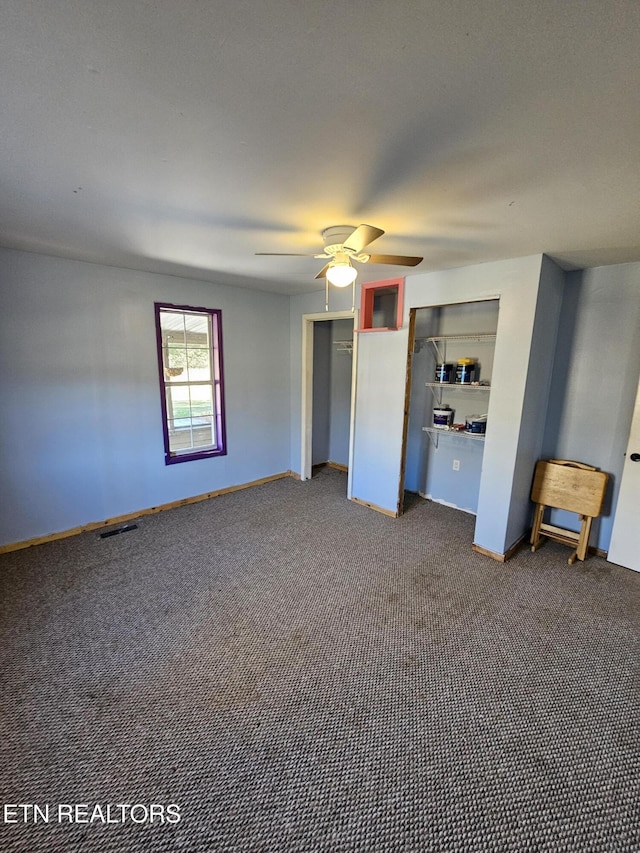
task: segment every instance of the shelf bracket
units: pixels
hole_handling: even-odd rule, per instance
[[[431,443],[436,451],[438,447],[439,438],[438,433],[435,432],[425,431]]]
[[[429,389],[431,392],[434,402],[438,407],[442,406],[442,384],[439,388],[439,393],[437,388],[432,385],[428,385]]]

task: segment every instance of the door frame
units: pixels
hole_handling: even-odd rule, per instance
[[[412,375],[413,357],[415,346],[416,313],[418,309],[414,307],[409,310],[407,361],[405,380],[405,390],[401,455],[401,462],[397,508],[397,516],[403,515],[404,510],[404,489],[406,470],[409,417],[412,387]]]
[[[350,410],[347,497],[351,499],[352,487],[356,384],[357,372],[358,310],[339,311],[307,314],[302,315],[302,383],[301,406],[301,449],[300,480],[311,480],[312,472],[313,391],[313,362],[314,322],[351,318],[353,322],[353,342]]]

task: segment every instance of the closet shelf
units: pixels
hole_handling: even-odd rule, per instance
[[[480,391],[491,392],[491,386],[487,385],[475,385],[468,383],[450,383],[430,382],[426,382],[424,386],[431,388],[438,388],[448,390]]]
[[[451,435],[460,436],[469,439],[482,441],[486,438],[484,434],[477,434],[466,431],[453,429],[444,427],[428,427],[422,427],[423,431],[430,433],[441,435]]]
[[[466,383],[452,383],[426,382],[425,386],[429,388],[434,402],[438,405],[442,405],[444,393],[453,390],[460,390],[466,393],[473,392],[479,392],[483,391],[489,393],[491,389],[491,386],[474,385]]]
[[[467,335],[448,335],[425,337],[416,338],[416,340],[429,343],[457,341],[470,342],[490,342],[496,340],[496,334],[469,334]]]
[[[427,433],[435,448],[438,448],[438,438],[440,435],[455,436],[461,437],[469,440],[484,441],[486,435],[482,434],[477,434],[459,430],[443,427],[429,427],[423,426],[422,430]]]
[[[436,352],[439,358],[443,358],[438,344],[446,344],[450,342],[477,343],[484,343],[495,342],[496,338],[496,334],[483,334],[451,335],[447,335],[423,337],[416,337],[414,345],[414,352],[420,352],[424,344],[431,344]]]

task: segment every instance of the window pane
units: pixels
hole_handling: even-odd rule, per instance
[[[191,432],[190,428],[181,427],[177,428],[174,427],[171,421],[169,421],[169,451],[174,453],[183,450],[187,450],[192,446],[191,441]]]
[[[213,413],[213,398],[211,385],[190,385],[191,407],[191,414],[195,421],[200,417],[207,416],[204,421],[210,420]]]
[[[188,381],[195,382],[211,381],[210,353],[209,349],[196,349],[190,348],[186,353],[188,372]]]
[[[184,315],[182,313],[169,311],[160,311],[160,323],[163,339],[168,341],[178,346],[186,346]]]
[[[164,369],[165,380],[170,382],[173,381],[183,381],[186,377],[187,355],[187,350],[183,347],[178,347],[170,344],[163,349]]]
[[[206,348],[210,348],[210,337],[209,333],[210,325],[210,319],[208,315],[184,314],[184,322],[186,334],[186,339],[189,347]]]
[[[180,428],[190,426],[191,410],[189,394],[189,386],[183,385],[166,389],[167,415],[171,425],[175,428]]]
[[[213,428],[212,422],[207,426],[202,426],[194,427],[193,432],[193,446],[199,448],[215,444]]]

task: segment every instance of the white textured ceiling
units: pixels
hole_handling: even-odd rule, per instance
[[[640,3],[635,0],[388,0],[259,0],[2,0],[0,7],[0,245],[126,267],[177,274],[287,294],[319,289],[314,276],[324,263],[315,259],[255,257],[255,252],[314,252],[322,249],[321,231],[330,225],[370,223],[388,232],[375,243],[375,252],[424,255],[424,263],[405,274],[544,252],[569,268],[640,260]],[[385,279],[402,269],[361,265],[361,280]]]

